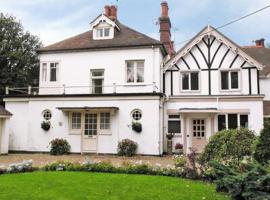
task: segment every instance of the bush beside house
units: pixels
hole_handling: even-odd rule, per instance
[[[118,155],[121,156],[126,156],[130,157],[136,154],[138,146],[134,141],[127,139],[125,139],[121,141],[118,144]]]
[[[50,142],[50,154],[53,155],[62,155],[69,154],[70,152],[71,147],[67,140],[63,139],[55,139]]]

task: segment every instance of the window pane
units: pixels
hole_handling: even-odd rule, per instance
[[[168,133],[181,133],[181,125],[180,121],[168,121]]]
[[[47,79],[47,63],[43,63],[42,66],[42,81],[44,81],[44,83]]]
[[[240,115],[240,126],[244,128],[248,128],[248,115]]]
[[[180,117],[180,115],[169,115],[169,119],[179,119]]]
[[[99,37],[103,37],[103,29],[97,29],[96,36]]]
[[[137,63],[137,82],[144,82],[144,62],[140,61],[138,62]]]
[[[101,113],[100,116],[100,129],[102,130],[106,130],[110,129],[110,113]]]
[[[110,35],[110,28],[105,28],[104,31],[104,35],[105,37],[109,37]]]
[[[52,82],[56,82],[57,80],[57,65],[59,64],[55,63],[50,63],[50,81]]]
[[[72,129],[81,129],[81,113],[72,113]]]
[[[224,115],[219,115],[218,118],[218,131],[220,131],[226,129],[226,116]]]
[[[185,90],[189,90],[189,74],[185,73],[186,74],[182,74],[182,89]]]
[[[92,71],[92,77],[97,77],[104,76],[104,71],[102,70],[95,70],[97,71]]]
[[[239,88],[238,77],[238,72],[231,72],[231,88],[234,89],[238,89]]]
[[[226,90],[229,89],[229,72],[221,72],[221,88],[222,90]]]
[[[102,94],[103,92],[103,79],[94,79],[92,80],[93,92],[95,94]]]
[[[237,129],[238,127],[237,123],[238,125],[237,118],[237,114],[229,114],[228,117],[228,128],[231,129]]]
[[[129,83],[133,83],[135,81],[134,76],[134,62],[129,62],[131,61],[127,62],[127,82]]]
[[[197,73],[191,73],[191,90],[199,90],[199,74]]]

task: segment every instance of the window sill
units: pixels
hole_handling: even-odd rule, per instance
[[[81,130],[69,130],[69,135],[81,135]]]
[[[197,94],[202,92],[199,90],[180,90],[180,93],[196,93]]]
[[[99,135],[104,136],[111,136],[113,134],[110,132],[106,132],[108,133],[99,133]]]
[[[236,90],[232,89],[224,90],[220,89],[220,92],[223,93],[234,93],[241,92],[241,89],[234,89]]]
[[[123,86],[125,87],[129,87],[142,86],[147,86],[147,84],[145,83],[127,83]]]

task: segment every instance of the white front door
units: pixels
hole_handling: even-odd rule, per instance
[[[204,119],[193,119],[192,122],[192,147],[197,150],[198,153],[201,153],[204,149],[207,143],[206,138],[206,131],[207,133],[206,126],[206,120]]]
[[[82,140],[83,146],[83,152],[93,153],[97,152],[97,145],[98,127],[98,114],[96,113],[85,113],[84,123],[83,138],[83,142]]]

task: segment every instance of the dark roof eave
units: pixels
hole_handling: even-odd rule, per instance
[[[161,44],[153,44],[135,45],[128,45],[124,46],[124,45],[119,46],[107,47],[101,47],[89,48],[87,47],[83,48],[79,48],[61,49],[57,49],[51,50],[53,49],[48,50],[44,49],[39,49],[38,48],[37,53],[41,54],[46,53],[59,53],[72,52],[76,52],[93,51],[111,50],[118,50],[124,48],[150,48],[154,46],[155,47],[159,47],[162,51],[163,55],[167,55],[167,52],[163,44],[159,43]]]
[[[26,95],[22,94],[14,95],[7,95],[3,96],[4,99],[15,98],[50,98],[75,97],[121,97],[130,96],[134,97],[139,96],[156,96],[163,97],[164,95],[163,93],[157,92],[153,92],[151,93],[124,93],[118,94],[120,93],[102,94],[71,94],[49,95]]]

